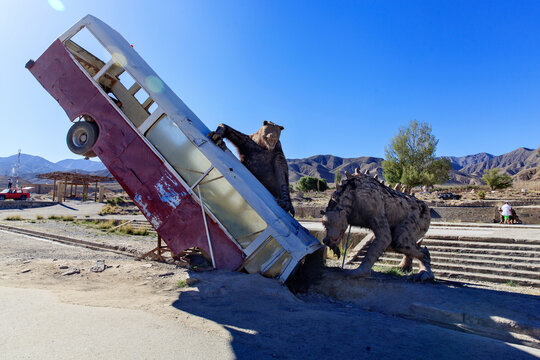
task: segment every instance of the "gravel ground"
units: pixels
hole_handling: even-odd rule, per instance
[[[79,224],[71,221],[51,220],[36,220],[8,221],[2,220],[0,224],[18,227],[25,229],[37,231],[64,236],[76,239],[85,240],[97,243],[118,246],[129,252],[136,254],[143,254],[151,250],[157,246],[157,235],[151,233],[145,236],[137,235],[128,235],[105,231],[95,228],[90,225]]]
[[[57,340],[76,348],[76,339],[87,336],[88,330],[99,328],[99,316],[84,316],[66,310],[60,303],[86,307],[141,311],[154,317],[174,322],[165,324],[155,321],[130,321],[130,326],[140,326],[137,333],[143,333],[154,326],[164,326],[168,334],[176,328],[197,330],[190,332],[210,337],[214,344],[227,344],[233,358],[288,359],[315,357],[323,359],[346,358],[395,359],[426,358],[448,359],[463,358],[487,359],[496,358],[531,359],[540,357],[540,350],[429,324],[386,315],[350,301],[337,301],[331,297],[311,295],[296,297],[276,281],[256,275],[218,271],[196,274],[173,264],[143,261],[109,252],[70,246],[0,231],[0,288],[24,288],[31,292],[23,297],[20,292],[4,291],[2,299],[11,299],[3,311],[20,311],[22,315],[35,311],[37,304],[27,304],[14,299],[40,297],[35,291],[46,291],[61,303],[46,301],[55,309],[49,317],[34,316],[35,325],[16,326],[22,317],[4,316],[5,322],[0,337],[0,350],[10,358],[27,358],[34,354],[44,353],[43,358],[52,358],[50,340],[39,329],[66,324],[89,322],[87,326],[72,327],[69,336]],[[108,234],[68,222],[48,220],[28,220],[24,221],[1,221],[8,224],[85,240],[124,246],[131,251],[144,252],[155,247],[155,235],[143,237]],[[185,344],[180,337],[177,342],[157,344],[148,340],[148,345],[154,347],[156,356],[168,351],[174,353],[175,347],[195,346],[199,354],[211,357],[220,357],[204,348],[205,340]],[[88,349],[104,349],[104,344],[109,345],[110,332],[104,331],[102,335],[91,333]],[[373,298],[375,303],[400,299],[400,293],[389,288]],[[133,353],[127,347],[124,353],[95,352],[106,356],[114,354],[118,358],[132,358],[144,353]],[[107,265],[103,272],[90,271],[99,259]],[[12,346],[21,338],[25,339],[26,352]],[[58,213],[58,209],[45,209],[59,215],[69,215],[73,210],[83,214],[83,209],[67,209],[67,214]],[[449,288],[445,295],[447,301],[461,294]],[[81,358],[94,358],[91,352]],[[66,353],[65,359],[79,352]],[[415,291],[421,291],[421,286],[415,284]],[[117,331],[124,333],[121,323]],[[146,343],[142,336],[138,342]]]

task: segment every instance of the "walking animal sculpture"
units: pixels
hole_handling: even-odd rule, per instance
[[[285,211],[289,212],[294,216],[294,209],[290,200],[288,166],[279,139],[283,127],[268,121],[264,121],[262,127],[255,133],[251,135],[247,135],[240,132],[225,124],[220,124],[216,130],[208,135],[214,142],[224,150],[226,149],[223,139],[226,138],[237,148],[241,163],[247,167],[251,172],[269,191],[276,199],[278,203]]]
[[[420,263],[419,272],[411,277],[417,281],[426,281],[434,279],[430,264],[430,254],[426,247],[420,248],[421,238],[428,230],[430,223],[430,210],[425,203],[415,198],[389,188],[370,176],[357,173],[342,182],[339,189],[333,193],[326,210],[321,212],[323,216],[322,221],[326,231],[324,243],[340,255],[337,245],[341,240],[349,224],[371,229],[374,233],[375,237],[359,267],[349,274],[354,277],[370,276],[373,265],[388,247],[404,256],[399,266],[406,272],[410,272],[412,268],[412,262],[415,257]]]

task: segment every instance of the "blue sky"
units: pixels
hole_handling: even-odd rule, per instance
[[[0,62],[0,110],[3,133],[0,149],[0,156],[14,155],[21,148],[23,153],[42,156],[52,161],[78,157],[68,150],[65,139],[70,123],[65,113],[23,66],[30,58],[35,59],[62,33],[87,13],[97,16],[121,33],[164,80],[210,129],[222,122],[248,134],[255,132],[265,119],[283,125],[282,144],[287,158],[302,158],[319,154],[331,154],[344,157],[373,156],[384,157],[384,148],[401,127],[416,119],[431,124],[433,133],[439,140],[437,156],[461,156],[484,152],[499,155],[521,147],[537,148],[540,144],[540,1],[323,1],[239,0],[147,1],[3,0],[0,15],[0,30],[3,35]],[[63,11],[50,5],[63,4]]]

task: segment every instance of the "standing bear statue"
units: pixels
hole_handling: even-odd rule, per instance
[[[241,163],[261,182],[276,199],[277,203],[287,212],[290,212],[293,217],[295,213],[290,198],[289,185],[288,166],[279,139],[283,127],[268,121],[264,121],[262,127],[255,133],[251,135],[247,135],[240,132],[225,124],[220,124],[216,130],[208,135],[210,139],[224,150],[226,149],[223,139],[229,140],[237,149]]]

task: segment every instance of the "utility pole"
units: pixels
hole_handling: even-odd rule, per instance
[[[18,152],[18,156],[17,171],[16,184],[15,189],[19,188],[19,173],[20,163],[21,149],[19,149]]]

